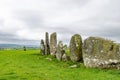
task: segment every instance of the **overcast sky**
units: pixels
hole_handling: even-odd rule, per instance
[[[102,37],[113,40],[119,42],[120,42],[120,0],[0,0],[0,43],[9,43],[28,44],[39,44],[40,39],[44,38],[44,33],[47,32],[51,33],[53,32],[57,32],[58,34],[58,40],[62,40],[64,43],[68,42],[68,44],[71,37],[71,36],[77,33],[81,35],[84,39],[90,36],[97,36]]]

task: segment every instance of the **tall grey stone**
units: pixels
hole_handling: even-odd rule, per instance
[[[45,49],[44,40],[42,39],[40,43],[40,48],[42,56],[43,55],[45,55]]]
[[[73,62],[77,62],[82,60],[82,39],[80,35],[78,34],[74,34],[76,35],[73,35],[70,41],[70,48],[69,46],[70,50],[70,58]]]
[[[45,34],[45,53],[46,55],[50,54],[50,50],[49,43],[49,35],[47,31]]]
[[[90,37],[88,38],[84,41],[83,48],[83,58],[84,64],[86,67],[99,68],[115,68],[119,69],[120,67],[120,44],[118,44],[110,40],[102,39],[104,38],[94,37]]]
[[[53,56],[55,56],[57,51],[57,36],[56,32],[55,32],[51,34],[50,37],[50,54]]]
[[[57,51],[56,56],[57,60],[61,61],[62,59],[63,54],[65,54],[64,46],[63,45],[62,41],[59,41],[57,48]]]

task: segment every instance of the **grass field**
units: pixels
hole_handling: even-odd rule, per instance
[[[8,50],[4,51],[0,51],[0,80],[120,80],[120,71],[118,70],[109,70],[93,69],[89,69],[84,67],[81,63],[79,68],[75,68],[73,69],[69,68],[70,65],[77,64],[79,65],[79,63],[65,62],[62,61],[60,62],[55,59],[51,60],[47,60],[46,58],[51,56],[43,56],[39,54],[39,50],[30,50],[26,51],[18,50]]]

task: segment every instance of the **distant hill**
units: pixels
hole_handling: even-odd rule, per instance
[[[39,47],[39,45],[25,45],[13,44],[0,44],[0,48],[22,48],[23,46],[30,47]]]
[[[21,45],[13,44],[0,44],[0,48],[12,48],[19,47],[23,47]]]

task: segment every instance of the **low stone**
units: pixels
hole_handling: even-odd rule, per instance
[[[65,54],[63,54],[62,59],[64,61],[69,61],[70,60],[70,56],[68,56]]]
[[[52,61],[52,59],[50,58],[46,58],[47,60]]]
[[[77,68],[78,67],[75,63],[75,65],[70,66],[70,68]]]

